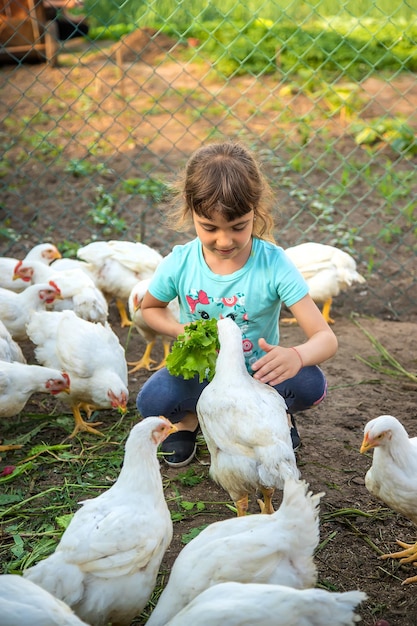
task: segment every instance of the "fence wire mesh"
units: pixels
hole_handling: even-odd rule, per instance
[[[276,241],[285,248],[309,240],[332,244],[351,253],[368,282],[340,299],[351,311],[403,320],[416,320],[416,205],[417,5],[406,2],[333,2],[324,0],[311,3],[269,0],[262,3],[225,0],[211,3],[131,0],[120,6],[112,0],[86,0],[83,6],[59,0],[0,0],[1,161],[0,254],[21,258],[34,243],[52,240],[65,256],[74,256],[78,247],[93,240],[108,239],[140,240],[164,253],[191,236],[166,229],[164,207],[170,183],[195,148],[207,142],[227,138],[242,140],[257,153],[276,194]]]

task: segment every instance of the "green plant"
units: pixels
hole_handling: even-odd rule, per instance
[[[115,201],[114,197],[110,193],[106,192],[103,186],[99,185],[96,189],[96,205],[86,214],[92,219],[93,223],[103,227],[102,231],[104,235],[110,235],[112,231],[118,233],[122,233],[127,229],[126,222],[123,218],[119,218],[114,209]]]
[[[417,375],[409,371],[384,347],[382,343],[356,320],[352,318],[354,323],[364,334],[366,336],[377,351],[377,357],[372,357],[367,359],[357,354],[356,358],[378,372],[385,374],[394,378],[400,378],[407,379],[416,384],[417,384]]]
[[[413,128],[408,124],[406,120],[400,117],[394,118],[383,117],[374,119],[370,123],[358,121],[351,125],[351,131],[354,136],[355,142],[359,145],[365,145],[371,147],[377,146],[381,143],[386,143],[395,151],[402,154],[407,157],[411,157],[417,153],[417,142]]]
[[[90,175],[95,172],[100,173],[104,173],[108,172],[108,168],[103,163],[93,164],[85,159],[80,159],[74,158],[70,160],[65,168],[65,171],[72,174],[75,177],[86,177]]]
[[[147,178],[133,178],[127,179],[122,182],[122,188],[125,193],[139,196],[144,199],[149,200],[156,204],[160,203],[166,195],[169,189],[166,183],[158,179],[149,177]]]

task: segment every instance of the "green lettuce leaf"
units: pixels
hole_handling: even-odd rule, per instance
[[[219,344],[217,328],[217,320],[214,318],[207,320],[198,320],[192,322],[184,328],[184,334],[179,335],[177,339],[173,344],[166,362],[167,368],[170,373],[175,376],[181,376],[185,379],[191,379],[198,374],[200,383],[205,379],[212,380],[215,372],[215,366],[220,345]]]

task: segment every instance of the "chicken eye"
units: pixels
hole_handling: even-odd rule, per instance
[[[205,311],[201,311],[200,314],[201,318],[206,320],[210,319],[210,318],[209,314]]]
[[[228,313],[230,314],[226,315],[226,317],[231,318],[234,322],[236,319],[236,315],[232,313]]]

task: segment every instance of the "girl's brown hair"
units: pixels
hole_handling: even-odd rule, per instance
[[[200,217],[211,219],[215,211],[228,221],[232,221],[253,210],[255,215],[253,235],[259,238],[274,241],[273,233],[274,223],[271,215],[272,191],[263,175],[255,158],[247,148],[238,143],[224,142],[211,144],[199,148],[190,158],[174,189],[177,193],[176,200],[181,200],[181,205],[172,212],[173,227],[181,231],[185,225],[191,224],[194,213]]]

